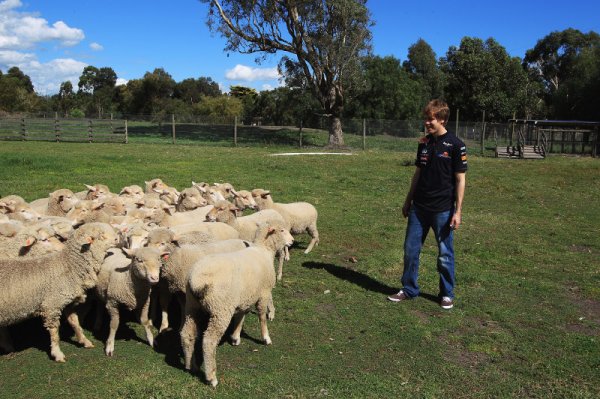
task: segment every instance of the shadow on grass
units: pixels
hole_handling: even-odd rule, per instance
[[[322,269],[336,277],[347,281],[357,285],[367,290],[387,295],[390,295],[398,291],[396,288],[389,286],[374,279],[363,273],[341,266],[328,263],[312,262],[304,262],[302,266],[309,269]]]
[[[363,273],[341,266],[328,263],[312,262],[306,262],[302,264],[302,266],[309,269],[321,269],[325,270],[337,278],[350,282],[370,291],[387,295],[395,294],[399,289],[380,282]],[[421,292],[419,296],[435,303],[439,303],[439,296]]]

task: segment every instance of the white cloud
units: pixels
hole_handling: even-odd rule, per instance
[[[68,80],[72,82],[74,87],[77,87],[78,82],[84,67],[88,64],[72,59],[55,59],[45,64],[35,60],[15,65],[31,78],[36,91],[40,94],[53,94],[58,92],[61,83]]]
[[[38,45],[49,42],[57,42],[63,46],[73,46],[81,42],[86,37],[81,29],[71,27],[61,20],[51,24],[45,19],[33,13],[23,12],[16,10],[24,5],[20,0],[5,0],[0,2],[0,69],[5,70],[15,65],[31,78],[36,91],[41,94],[52,94],[58,92],[61,83],[69,79],[77,87],[78,80],[84,67],[89,64],[69,58],[59,58],[43,63],[39,61],[36,54],[25,50],[35,49]]]
[[[95,51],[100,51],[104,49],[104,47],[98,43],[94,42],[90,44],[90,48]]]
[[[117,86],[126,85],[128,82],[128,80],[123,78],[117,78],[116,83],[115,85]]]
[[[278,72],[276,67],[270,68],[253,68],[246,66],[238,64],[232,69],[226,71],[225,77],[229,80],[253,81],[260,80],[268,80],[279,79],[280,76]]]
[[[268,84],[263,84],[261,88],[262,91],[269,91],[274,89],[274,87],[272,85]]]

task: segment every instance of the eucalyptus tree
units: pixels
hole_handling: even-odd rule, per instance
[[[407,60],[403,62],[403,67],[415,78],[423,81],[425,90],[423,94],[426,101],[435,98],[443,97],[443,90],[445,83],[445,77],[438,64],[437,56],[429,44],[424,40],[420,38],[418,41],[409,47],[407,56]]]
[[[320,1],[298,0],[199,0],[209,5],[207,23],[211,30],[219,32],[227,41],[225,51],[262,54],[256,61],[264,60],[268,54],[285,53],[279,64],[280,72],[286,75],[288,84],[293,81],[305,86],[311,91],[320,104],[320,112],[329,118],[329,146],[336,147],[344,145],[341,117],[349,88],[358,77],[359,56],[370,54],[371,28],[373,24],[370,13],[366,6],[366,0],[324,0]]]

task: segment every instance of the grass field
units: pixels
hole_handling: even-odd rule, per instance
[[[413,169],[414,139],[394,147],[406,150],[358,150],[351,156],[269,156],[297,149],[287,146],[228,148],[162,144],[75,144],[0,142],[0,196],[18,194],[31,201],[63,186],[79,192],[84,184],[105,183],[113,190],[157,177],[181,189],[193,181],[230,182],[237,188],[269,188],[277,202],[308,201],[318,207],[321,242],[308,256],[302,253],[309,239],[300,236],[284,269],[283,282],[273,289],[277,317],[269,324],[273,346],[261,346],[258,317],[249,314],[239,348],[223,343],[217,350],[219,385],[215,390],[204,384],[201,376],[184,372],[176,330],[160,335],[155,352],[143,342],[143,329],[132,320],[120,326],[112,359],[103,354],[103,344],[107,330],[95,335],[87,330],[97,348],[86,350],[73,343],[69,327],[62,328],[62,348],[69,361],[56,365],[48,356],[49,340],[38,319],[11,328],[18,351],[0,357],[0,398],[65,397],[98,398],[314,398],[488,398],[521,397],[546,398],[600,398],[600,159],[553,156],[541,161],[507,160],[470,156],[462,228],[456,232],[457,280],[455,309],[444,312],[432,298],[437,294],[436,245],[430,236],[423,251],[420,284],[424,295],[409,303],[393,304],[384,299],[399,288],[405,222],[400,211]]]

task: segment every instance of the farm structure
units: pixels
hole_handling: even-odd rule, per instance
[[[530,159],[544,159],[547,154],[555,153],[589,155],[597,158],[600,148],[599,138],[600,122],[576,121],[544,120],[511,119],[508,145],[496,147],[495,157]]]

